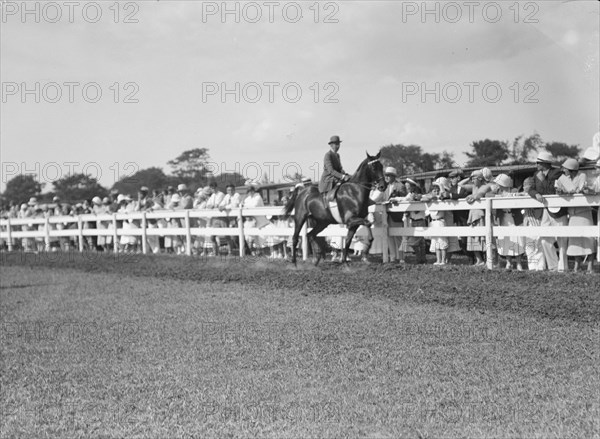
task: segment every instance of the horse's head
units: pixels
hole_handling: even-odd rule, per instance
[[[383,192],[387,187],[387,183],[384,177],[384,169],[382,164],[379,160],[381,152],[380,152],[375,156],[370,156],[367,151],[367,176],[368,180],[371,184],[375,183],[377,190]]]

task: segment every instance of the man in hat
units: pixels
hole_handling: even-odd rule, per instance
[[[560,169],[552,167],[553,155],[547,151],[540,151],[536,160],[537,170],[534,176],[534,183],[529,191],[529,195],[544,204],[544,195],[550,195],[555,194],[555,182],[563,174]],[[568,241],[567,237],[541,237],[539,244],[542,248],[547,268],[551,271],[558,271],[562,272],[567,270],[567,262],[566,252]],[[563,208],[552,211],[544,207],[540,224],[542,226],[564,226],[568,225],[567,209]],[[556,241],[560,250],[558,256],[554,246]]]
[[[342,142],[338,136],[332,136],[329,142],[330,150],[325,154],[323,172],[319,185],[319,192],[323,193],[327,193],[333,189],[339,182],[347,181],[350,177],[343,169],[338,151]]]
[[[470,193],[463,187],[458,184],[463,179],[463,173],[462,169],[455,169],[449,173],[448,178],[449,186],[449,190],[445,192],[443,198],[455,200],[466,198]],[[451,214],[452,223],[447,222],[446,226],[466,226],[469,212],[468,210],[454,210]],[[466,237],[458,237],[458,243],[461,250],[466,253],[466,247],[467,241]],[[448,251],[448,261],[450,260],[452,253]],[[455,240],[451,238],[452,244]]]
[[[398,176],[397,171],[394,167],[389,166],[384,169],[384,178],[387,184],[386,189],[376,201],[390,202],[394,198],[404,198],[407,194],[405,187],[401,182],[397,181]],[[400,262],[404,263],[404,253],[401,249],[401,237],[395,236],[388,236],[388,250],[390,258],[390,263]],[[403,227],[403,213],[394,212],[388,214],[388,223],[389,227]]]
[[[178,193],[180,197],[180,201],[179,204],[181,209],[192,209],[193,207],[194,200],[186,184],[179,184],[177,188]]]
[[[143,185],[138,192],[138,200],[135,206],[135,211],[144,211],[152,209],[154,203],[152,199],[149,195],[149,188]]]

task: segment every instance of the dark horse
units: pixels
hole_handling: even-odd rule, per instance
[[[348,228],[342,259],[343,264],[347,261],[347,255],[353,237],[359,226],[363,225],[367,226],[368,236],[368,242],[365,254],[367,254],[373,240],[370,224],[366,219],[370,202],[369,196],[373,183],[377,182],[377,189],[383,191],[387,185],[384,180],[383,167],[379,160],[380,152],[375,156],[370,156],[367,152],[367,157],[359,166],[357,170],[348,181],[341,183],[337,191],[336,197],[337,205],[342,221]],[[292,245],[292,261],[295,265],[299,234],[305,222],[310,218],[313,229],[306,235],[320,246],[320,250],[315,261],[315,266],[319,262],[321,257],[326,251],[324,238],[320,238],[316,236],[329,225],[337,223],[322,195],[316,186],[310,186],[305,188],[296,188],[293,192],[284,209],[285,215],[289,217],[293,209],[295,226]]]

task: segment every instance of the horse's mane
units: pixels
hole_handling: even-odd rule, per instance
[[[357,169],[354,174],[352,174],[349,180],[351,182],[360,182],[363,175],[366,177],[366,172],[369,165],[372,161],[376,161],[379,160],[375,157],[367,156],[359,165]]]

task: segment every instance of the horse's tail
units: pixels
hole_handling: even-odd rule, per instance
[[[296,187],[292,193],[284,208],[284,216],[288,219],[291,214],[292,210],[294,210],[295,204],[299,193],[301,188],[300,187]]]

